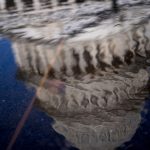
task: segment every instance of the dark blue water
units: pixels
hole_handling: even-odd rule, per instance
[[[0,150],[5,150],[13,134],[17,124],[23,114],[35,92],[34,89],[27,88],[23,82],[16,79],[16,73],[17,67],[12,53],[11,46],[11,42],[7,39],[0,39]],[[67,148],[67,146],[65,138],[54,131],[52,127],[53,119],[46,115],[46,114],[35,108],[34,107],[32,111],[13,148],[13,150],[35,150],[33,149],[40,150],[72,150],[76,148]],[[125,143],[117,149],[120,150],[150,150],[150,102],[147,97],[145,104],[145,109],[148,110],[141,113],[143,119],[136,133],[130,141]]]
[[[17,67],[12,53],[11,46],[11,42],[7,39],[0,39],[0,150],[5,150],[13,134],[15,129],[18,122],[21,118],[30,101],[34,94],[34,89],[31,89],[27,88],[23,82],[16,79],[16,73]],[[53,119],[47,116],[46,114],[35,108],[33,108],[32,112],[18,138],[13,148],[13,150],[35,150],[33,149],[40,150],[67,150],[76,149],[74,148],[67,148],[66,142],[65,138],[54,131],[51,126],[53,122]]]

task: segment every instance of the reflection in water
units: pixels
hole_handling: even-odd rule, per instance
[[[127,7],[124,5],[121,6],[123,11],[116,18],[112,18],[107,6],[103,7],[103,3],[95,2],[81,5],[72,12],[72,6],[59,7],[64,9],[57,11],[52,11],[48,10],[37,14],[35,12],[15,14],[17,17],[5,13],[1,18],[1,32],[12,39],[12,46],[14,55],[18,66],[17,77],[33,87],[38,88],[39,82],[43,77],[46,70],[51,66],[51,70],[48,77],[40,91],[37,94],[36,105],[54,118],[55,122],[53,126],[56,131],[64,135],[69,142],[82,150],[110,150],[114,149],[126,141],[132,138],[141,121],[141,117],[140,113],[143,108],[144,103],[144,99],[148,94],[146,86],[149,80],[148,67],[148,61],[150,46],[149,41],[150,37],[149,30],[150,26],[149,17],[149,5],[143,3],[139,7],[139,3],[135,6]],[[56,48],[61,39],[65,39],[60,55],[56,57]],[[42,8],[38,1],[34,1],[35,10]],[[17,6],[18,10],[22,10],[24,6]],[[95,14],[93,14],[93,7],[95,10]],[[55,63],[51,60],[56,59]],[[9,19],[4,18],[7,16]]]
[[[118,146],[117,150],[139,150],[143,149],[145,150],[149,150],[150,146],[149,139],[150,141],[150,98],[148,99],[146,99],[145,105],[143,110],[141,114],[142,118],[141,122],[139,126],[139,127],[134,135],[131,140],[123,144],[119,147]]]
[[[36,91],[32,89],[27,87],[24,82],[17,80],[16,77],[17,66],[15,63],[14,57],[12,53],[11,45],[11,41],[7,39],[0,38],[0,53],[1,57],[0,62],[0,114],[0,150],[6,150],[6,148],[13,134],[17,124],[21,118],[24,112],[33,96],[35,92]],[[68,150],[76,150],[73,148],[69,148],[69,145],[66,145],[66,141],[64,137],[55,132],[53,128],[52,127],[53,122],[54,122],[52,118],[48,116],[44,113],[35,108],[34,107],[27,121],[16,142],[13,147],[13,150],[34,150],[32,149],[40,150],[42,149],[47,150],[51,149],[52,150],[63,150],[61,149],[65,148]]]
[[[134,64],[131,65],[129,71],[127,68],[120,71],[126,71],[126,74],[119,74],[109,73],[104,76],[96,76],[93,78],[87,75],[86,78],[82,78],[82,81],[78,79],[74,79],[70,77],[66,77],[65,81],[62,81],[51,79],[51,77],[47,79],[44,86],[40,91],[37,96],[37,100],[36,105],[41,108],[45,111],[50,115],[54,117],[55,121],[54,128],[57,132],[62,134],[75,146],[79,148],[84,150],[99,149],[99,147],[105,150],[111,149],[115,148],[124,142],[130,139],[134,134],[141,120],[140,112],[143,107],[143,103],[142,99],[148,94],[145,90],[142,90],[145,86],[148,80],[148,73],[142,69],[144,64],[137,68]],[[18,64],[21,67],[18,71],[18,78],[25,80],[29,84],[37,88],[38,84],[42,77],[42,70],[36,71],[34,70],[44,69],[44,64],[48,62],[45,58],[43,59],[44,52],[46,52],[45,45],[41,44],[35,45],[36,44],[25,40],[15,40],[12,44],[14,53],[16,57]],[[45,50],[42,54],[37,55],[38,48]],[[74,83],[71,81],[74,80]]]

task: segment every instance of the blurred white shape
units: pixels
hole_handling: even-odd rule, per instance
[[[52,3],[52,7],[56,7],[58,5],[58,1],[56,0],[52,0],[51,3]]]
[[[17,11],[22,11],[24,7],[24,6],[21,0],[15,0],[15,4],[17,7]]]
[[[41,8],[41,4],[39,0],[33,0],[33,6],[35,10],[39,10]]]
[[[0,10],[4,10],[5,8],[5,0],[0,0]]]

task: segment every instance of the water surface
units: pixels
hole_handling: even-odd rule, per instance
[[[23,114],[35,92],[35,90],[30,88],[26,86],[24,82],[17,80],[16,77],[17,66],[15,62],[11,47],[11,42],[10,40],[5,38],[1,38],[0,41],[0,57],[1,55],[0,64],[0,150],[5,150],[13,134],[15,129],[18,122],[21,118]],[[63,150],[74,149],[72,148],[67,148],[65,145],[66,142],[64,136],[60,135],[53,130],[51,126],[53,122],[53,119],[48,116],[43,112],[36,108],[33,108],[32,112],[27,121],[13,148],[15,150],[34,150],[32,149],[40,150],[44,149],[45,150]]]
[[[4,38],[0,38],[0,57],[1,55],[0,64],[0,149],[5,150],[12,136],[18,122],[19,121],[33,96],[35,92],[34,90],[26,86],[24,82],[16,79],[17,66],[15,62],[11,47],[11,40]],[[76,149],[74,148],[67,148],[65,137],[55,132],[52,127],[53,119],[48,116],[43,112],[36,108],[33,108],[32,112],[25,125],[14,146],[13,149],[18,150],[35,149],[40,150],[42,149],[59,150]],[[145,109],[141,113],[142,117],[142,121],[140,125],[132,139],[119,147],[118,150],[133,150],[131,149],[140,150],[150,150],[150,143],[149,145],[150,138],[150,103],[148,97],[145,103]]]

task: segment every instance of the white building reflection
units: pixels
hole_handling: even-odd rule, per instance
[[[54,129],[65,136],[71,143],[82,150],[112,150],[124,142],[130,140],[138,127],[141,120],[141,116],[140,113],[143,107],[144,99],[148,94],[146,87],[149,77],[147,70],[146,59],[147,58],[136,56],[132,65],[123,64],[121,70],[106,70],[106,72],[92,74],[84,72],[84,59],[80,59],[82,70],[84,73],[77,77],[73,75],[68,66],[70,66],[74,63],[70,51],[69,47],[78,48],[78,52],[82,51],[82,46],[85,47],[92,41],[101,42],[106,49],[110,46],[100,41],[113,33],[113,37],[111,40],[120,41],[116,45],[119,51],[128,50],[129,44],[133,45],[133,39],[130,43],[130,31],[136,26],[135,34],[143,36],[143,27],[149,31],[149,22],[142,19],[149,15],[149,5],[145,5],[135,6],[135,8],[123,9],[121,16],[117,16],[116,18],[111,18],[107,12],[103,22],[90,28],[85,28],[100,20],[99,16],[92,17],[89,15],[93,14],[93,10],[97,11],[98,15],[101,11],[105,12],[108,8],[108,5],[98,5],[91,2],[86,7],[83,5],[75,8],[75,13],[71,13],[72,8],[56,11],[55,13],[47,12],[34,11],[23,16],[15,14],[16,16],[9,14],[6,19],[5,13],[1,19],[0,26],[1,32],[11,38],[13,51],[18,68],[17,77],[25,81],[30,86],[37,88],[39,87],[39,83],[43,77],[44,73],[48,69],[50,65],[55,68],[54,77],[51,71],[44,85],[37,96],[36,105],[55,119]],[[52,64],[51,60],[56,57],[56,45],[61,39],[65,40],[64,45],[66,49],[66,56],[67,60],[62,58],[64,58],[63,52]],[[25,8],[25,4],[20,0],[15,0],[15,6],[20,13]],[[33,0],[32,4],[35,10],[40,10],[42,6],[41,0]],[[0,9],[2,10],[6,8],[3,0],[0,0]],[[61,69],[63,62],[66,62],[66,71],[63,67],[64,74]],[[121,18],[125,13],[125,18],[123,21],[119,21],[119,17]],[[56,1],[51,1],[52,5],[57,5]],[[149,32],[145,32],[147,37],[149,36]],[[138,52],[138,55],[142,55],[143,53]],[[123,30],[123,35],[119,32]],[[68,2],[73,3],[73,1],[71,0]],[[90,7],[92,3],[94,7]],[[76,54],[75,58],[78,59]],[[129,37],[126,39],[126,35]]]
[[[65,81],[48,78],[45,83],[39,94],[37,95],[36,106],[40,107],[41,109],[54,118],[56,122],[53,126],[56,131],[61,134],[65,136],[67,140],[71,142],[75,146],[83,150],[99,150],[100,148],[104,150],[112,150],[124,142],[130,140],[136,131],[138,127],[141,120],[141,116],[140,113],[143,107],[144,99],[147,94],[148,94],[145,90],[141,91],[145,87],[148,80],[148,73],[140,67],[136,70],[133,65],[134,72],[126,70],[126,76],[119,74],[109,74],[101,77],[95,76],[95,79],[90,79],[87,74],[86,78],[81,80],[68,77]],[[33,42],[25,40],[14,40],[13,43],[13,49],[17,63],[19,67],[19,78],[26,81],[29,85],[38,88],[38,84],[41,79],[43,74],[38,72],[39,68],[41,72],[46,68],[48,61],[46,57],[47,53],[46,52],[45,45],[41,44],[37,44]],[[43,53],[40,53],[42,48]]]

